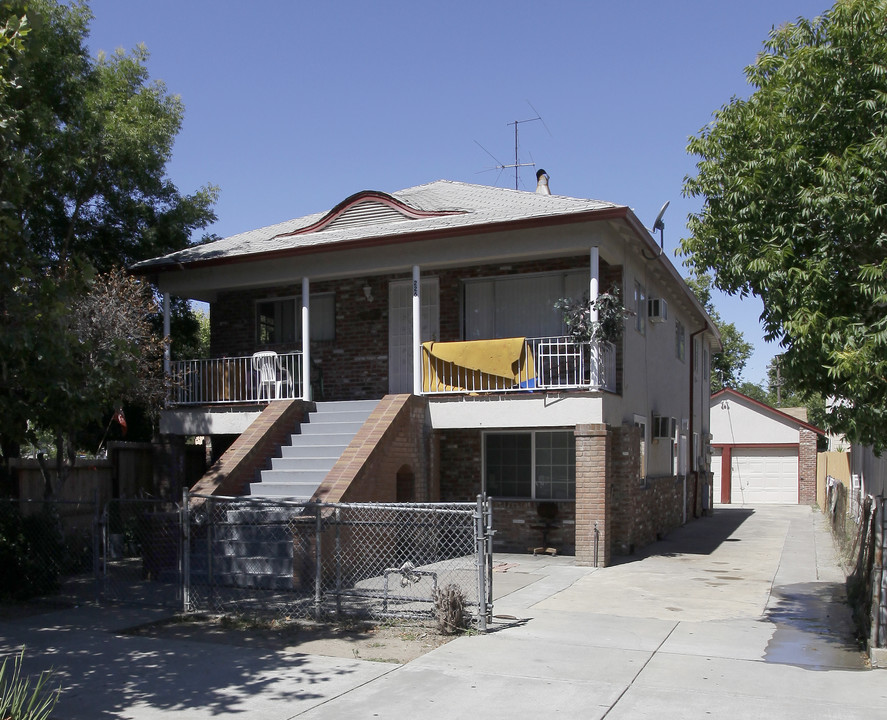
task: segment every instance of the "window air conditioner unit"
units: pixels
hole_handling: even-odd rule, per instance
[[[676,419],[664,416],[653,415],[652,434],[654,440],[665,439],[674,439],[676,428]]]
[[[661,323],[667,321],[667,301],[662,298],[650,298],[648,301],[648,317],[651,322]]]

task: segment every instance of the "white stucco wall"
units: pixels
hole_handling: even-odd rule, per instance
[[[652,475],[664,475],[673,472],[671,443],[652,441],[652,416],[657,415],[675,418],[679,429],[685,426],[687,463],[690,467],[693,442],[690,430],[699,436],[699,455],[704,459],[705,437],[709,430],[709,387],[710,349],[707,364],[704,355],[711,338],[706,332],[696,338],[699,344],[698,355],[694,363],[693,394],[693,416],[691,422],[691,358],[694,351],[692,335],[704,327],[702,319],[674,284],[674,279],[652,271],[657,265],[638,255],[630,255],[624,259],[624,304],[633,311],[635,282],[643,286],[647,298],[664,298],[668,304],[668,317],[663,323],[645,319],[645,334],[638,332],[635,316],[626,319],[623,360],[624,368],[622,398],[605,398],[605,421],[610,424],[633,424],[635,415],[646,418],[648,430],[648,472]],[[683,323],[685,342],[684,359],[678,359],[675,346],[676,321]]]
[[[755,404],[732,395],[726,395],[712,400],[711,415],[711,431],[714,444],[779,444],[800,442],[798,426],[790,421]]]
[[[246,430],[260,414],[260,410],[245,410],[241,411],[223,410],[207,410],[203,408],[187,409],[181,409],[160,411],[160,434],[190,435],[239,434]]]
[[[603,422],[602,400],[600,395],[533,392],[525,395],[515,394],[489,397],[433,398],[429,399],[429,415],[433,429],[460,428],[518,428],[541,427],[571,427],[582,424]]]

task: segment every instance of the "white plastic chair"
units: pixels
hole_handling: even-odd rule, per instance
[[[258,377],[258,399],[262,400],[263,396],[272,399],[271,392],[274,391],[273,399],[280,398],[282,382],[280,378],[281,368],[277,352],[271,351],[263,351],[252,354],[252,366]]]

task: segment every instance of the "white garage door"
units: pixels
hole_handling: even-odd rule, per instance
[[[732,448],[731,485],[731,503],[736,504],[797,504],[799,499],[798,492],[798,454],[796,449],[788,448]],[[712,468],[714,479],[713,495],[715,502],[720,502],[721,494],[721,461],[720,452],[716,451],[712,458]]]

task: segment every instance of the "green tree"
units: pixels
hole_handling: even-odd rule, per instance
[[[83,382],[81,360],[97,336],[85,337],[76,312],[99,288],[94,283],[114,268],[185,247],[192,233],[212,220],[216,189],[208,186],[191,195],[182,195],[165,172],[183,116],[183,103],[159,82],[149,80],[145,48],[89,58],[84,45],[91,15],[85,3],[62,4],[53,0],[0,0],[0,72],[0,292],[0,442],[4,463],[39,428],[70,439],[72,419],[81,424],[140,394],[125,361],[101,368],[107,375],[88,385]],[[179,316],[190,314],[185,303],[178,302]]]
[[[742,373],[753,350],[753,346],[745,340],[744,335],[733,324],[724,321],[714,307],[711,295],[712,279],[709,275],[702,274],[695,277],[686,278],[686,282],[696,295],[719,330],[723,351],[712,356],[710,383],[712,394],[726,387],[739,389],[742,382]]]
[[[766,338],[782,344],[781,374],[804,392],[839,398],[826,415],[829,429],[846,433],[852,439],[884,448],[887,416],[887,204],[887,4],[884,0],[842,0],[821,17],[773,29],[754,65],[745,69],[754,92],[746,99],[735,98],[715,113],[712,123],[691,139],[687,150],[697,156],[697,175],[685,179],[684,194],[704,199],[701,211],[689,217],[690,236],[681,246],[697,272],[713,271],[716,286],[729,293],[756,294],[765,302],[762,318]]]

